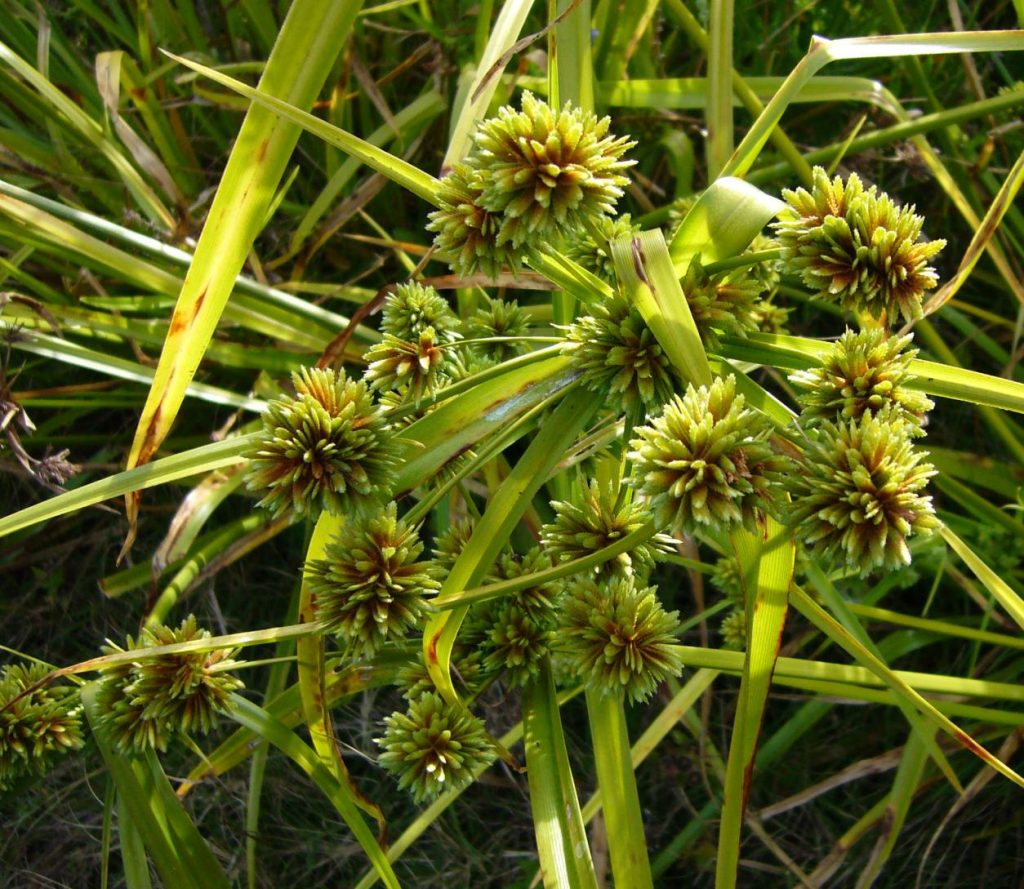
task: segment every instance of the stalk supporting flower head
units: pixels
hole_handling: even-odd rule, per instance
[[[717,378],[710,387],[688,387],[684,397],[675,396],[651,425],[637,428],[637,438],[632,439],[633,485],[647,496],[659,526],[692,531],[702,527],[722,528],[740,523],[752,526],[759,512],[778,512],[779,498],[773,493],[790,461],[774,452],[767,440],[773,428],[769,419],[759,412],[746,408],[743,395],[736,393],[735,377]]]
[[[873,187],[865,190],[859,178],[853,173],[845,184],[839,176],[832,181],[821,167],[815,168],[812,192],[801,189],[782,192],[789,206],[774,226],[787,266],[801,275],[806,285],[822,297],[838,298],[845,310],[865,313],[894,322],[900,314],[907,322],[921,317],[924,292],[937,286],[937,274],[928,263],[945,245],[945,240],[921,241],[923,218],[915,214],[913,207],[898,208],[888,196]]]
[[[830,558],[841,558],[849,565],[866,571],[878,567],[895,568],[911,562],[907,540],[915,534],[927,534],[938,525],[929,496],[922,493],[935,470],[912,444],[912,426],[893,416],[874,417],[866,412],[859,420],[839,423],[824,422],[814,432],[805,453],[806,467],[794,475],[792,521],[797,534],[814,553]]]
[[[913,337],[889,337],[882,328],[868,328],[857,333],[848,329],[836,342],[819,367],[794,373],[789,377],[795,384],[807,390],[800,398],[802,408],[801,422],[812,424],[821,420],[858,420],[866,411],[876,415],[886,410],[908,423],[911,432],[917,429],[934,405],[922,392],[909,388],[908,383],[914,378],[909,367],[918,350],[907,349]]]
[[[249,488],[263,495],[260,504],[278,515],[291,511],[316,516],[323,509],[333,513],[359,512],[375,506],[389,495],[397,452],[391,440],[382,409],[375,405],[365,383],[347,380],[342,372],[305,368],[291,376],[297,395],[273,400],[262,417],[262,436],[251,451],[247,480]]]
[[[374,653],[387,641],[401,637],[419,624],[428,607],[425,596],[439,589],[439,583],[430,575],[428,563],[416,561],[423,549],[417,530],[397,518],[397,505],[391,502],[382,512],[373,517],[355,520],[343,527],[337,539],[325,547],[325,558],[312,561],[306,565],[306,577],[315,600],[315,617],[326,622],[328,631],[338,634],[346,643],[348,652],[354,657]]]
[[[664,611],[653,587],[637,587],[634,578],[619,576],[602,583],[590,578],[577,579],[570,584],[558,636],[558,645],[565,654],[570,666],[589,688],[608,694],[624,693],[632,701],[645,701],[664,679],[681,674],[682,667],[676,637],[679,628],[678,613]]]
[[[406,713],[396,712],[385,719],[386,734],[375,741],[384,751],[379,758],[380,765],[398,778],[400,787],[409,789],[417,803],[429,801],[446,789],[459,790],[472,783],[475,769],[489,766],[495,759],[495,753],[482,722],[462,705],[446,703],[438,693],[428,692],[412,702]]]

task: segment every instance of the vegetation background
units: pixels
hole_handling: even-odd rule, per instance
[[[0,460],[0,511],[6,515],[124,468],[181,282],[226,168],[249,100],[160,54],[169,49],[254,85],[271,51],[288,5],[267,0],[0,2]],[[937,262],[942,282],[954,277],[994,200],[1008,197],[1009,209],[950,305],[914,329],[921,357],[1021,382],[1024,216],[1014,203],[1024,142],[1024,54],[1001,51],[840,61],[825,73],[858,80],[827,82],[783,118],[788,145],[771,144],[746,178],[773,194],[802,182],[793,157],[858,174],[925,216],[927,235],[949,242]],[[1012,886],[1024,883],[1021,789],[984,767],[952,741],[940,741],[968,794],[960,797],[931,763],[906,774],[907,720],[891,705],[777,684],[770,694],[762,735],[786,750],[752,785],[739,886],[800,885],[799,871],[831,886]],[[367,322],[343,348],[353,365],[377,335],[364,311],[387,285],[405,280],[428,249],[427,202],[304,131],[245,262],[242,277],[187,401],[159,454],[182,453],[238,426],[251,399],[272,397],[290,369],[315,362],[353,316]],[[283,625],[305,550],[307,529],[270,522],[244,493],[195,495],[214,517],[189,520],[197,533],[153,580],[150,559],[166,555],[168,526],[195,478],[153,488],[144,497],[131,568],[115,564],[128,528],[120,502],[74,511],[0,540],[0,636],[5,648],[63,666],[94,657],[103,639],[123,639],[157,606],[176,621],[188,610],[219,634]],[[678,79],[709,77],[709,38],[722,40],[705,2],[592,0],[592,71],[596,109],[637,142],[633,182],[619,207],[647,227],[675,225],[680,200],[704,189],[721,166],[722,141],[709,138],[708,86]],[[361,7],[312,106],[316,115],[436,176],[444,164],[455,114],[503,10],[494,0],[395,0]],[[1024,664],[1019,628],[964,565],[937,543],[916,549],[914,566],[879,577],[845,577],[844,596],[865,606],[858,617],[893,668],[1018,684]],[[1024,6],[1014,1],[801,0],[737,3],[727,43],[737,75],[736,143],[751,125],[750,95],[769,96],[804,56],[814,34],[840,38],[896,33],[986,31],[1024,27]],[[1013,414],[945,398],[931,417],[926,446],[942,473],[933,485],[940,515],[1018,596],[1024,593],[1024,428]],[[722,676],[636,772],[657,886],[713,886],[721,760],[734,725],[739,682]],[[45,776],[1,793],[0,882],[12,887],[124,886],[119,864],[106,864],[105,766],[92,744]],[[395,868],[409,886],[529,886],[537,856],[525,777],[500,763],[445,810]],[[254,885],[351,886],[367,869],[366,857],[345,824],[277,752],[266,759]],[[382,807],[396,838],[420,811],[374,763],[381,716],[404,706],[397,690],[383,685],[347,699],[333,711],[348,768],[364,793]],[[250,772],[242,767],[194,788],[188,811],[227,872],[244,885]],[[685,644],[719,647],[717,593],[703,572],[667,565],[654,574],[686,624]],[[1021,703],[994,695],[960,722],[1011,765],[1023,736]],[[551,62],[546,35],[512,53],[489,106],[494,110],[525,87],[543,92]],[[839,313],[785,279],[778,295],[794,335],[835,336]],[[583,701],[566,703],[562,715],[581,801],[597,786]],[[847,662],[807,621],[792,615],[782,654]],[[496,737],[521,718],[517,693],[497,685],[479,703]],[[550,296],[510,283],[506,295],[516,295],[538,334],[554,334]],[[522,36],[538,33],[568,3],[522,5]],[[678,686],[629,711],[632,738],[648,726]],[[167,775],[184,778],[196,764],[193,751],[177,748],[162,759]],[[599,818],[590,836],[599,872],[608,860]],[[785,370],[770,368],[757,379],[786,397]],[[246,687],[261,696],[270,666],[245,671]],[[481,298],[466,287],[452,301],[467,314]],[[895,779],[905,807],[886,815]],[[434,260],[425,272],[439,278],[449,270]],[[715,555],[691,551],[709,569]]]

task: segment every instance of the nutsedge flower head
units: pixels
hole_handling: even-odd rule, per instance
[[[640,233],[641,227],[632,223],[630,213],[614,218],[603,216],[596,221],[593,227],[600,238],[596,239],[590,231],[578,231],[571,236],[576,239],[567,244],[565,255],[599,278],[609,283],[617,281],[614,265],[609,249],[609,244],[619,238]]]
[[[456,792],[472,783],[475,770],[485,768],[495,760],[495,753],[482,722],[462,706],[447,704],[438,693],[426,693],[411,703],[407,713],[396,712],[385,719],[386,734],[375,741],[384,751],[379,758],[380,765],[398,778],[400,787],[408,788],[417,802],[424,802],[434,798],[447,788]]]
[[[632,701],[644,701],[665,678],[680,675],[682,667],[675,635],[679,629],[678,613],[663,610],[653,587],[637,587],[632,577],[614,577],[604,584],[589,578],[575,580],[570,585],[557,638],[570,666],[589,688],[608,694],[623,692]]]
[[[177,734],[206,733],[213,727],[217,713],[228,710],[230,694],[242,687],[243,683],[226,671],[238,664],[232,658],[233,650],[217,650],[147,656],[141,653],[135,661],[102,669],[96,699],[103,726],[118,747],[127,752],[149,749],[165,750],[170,739]],[[143,629],[137,641],[128,636],[124,649],[110,642],[103,650],[108,654],[209,639],[210,632],[199,628],[194,615],[188,615],[177,629],[160,625]]]
[[[912,445],[911,427],[894,417],[875,417],[865,412],[859,420],[835,424],[826,422],[812,432],[811,442],[805,451],[806,466],[792,477],[793,498],[792,521],[798,537],[818,556],[843,558],[848,565],[864,570],[882,566],[893,569],[911,562],[907,539],[916,534],[927,534],[938,525],[929,496],[921,494],[935,470]]]
[[[693,259],[680,283],[696,325],[703,341],[709,345],[715,345],[719,334],[744,336],[758,329],[757,309],[763,289],[761,282],[747,270],[740,269],[709,275],[702,265],[699,256]]]
[[[409,342],[417,340],[422,332],[432,327],[439,342],[452,342],[457,339],[458,319],[442,296],[432,286],[426,286],[414,281],[409,281],[396,286],[395,290],[385,298],[381,330],[399,340]]]
[[[821,420],[857,420],[866,412],[876,415],[884,411],[908,423],[912,435],[934,405],[923,393],[909,388],[907,384],[913,377],[909,367],[918,350],[908,349],[912,336],[889,337],[884,329],[874,328],[855,332],[848,330],[836,342],[823,360],[821,366],[790,375],[791,382],[808,390],[799,398],[803,409],[800,421],[812,423]]]
[[[0,669],[0,791],[5,790],[25,775],[41,776],[50,770],[61,756],[83,746],[79,697],[76,689],[68,686],[43,685],[25,694],[27,690],[48,675],[50,671],[44,664],[9,664]]]
[[[354,520],[343,527],[337,539],[325,548],[325,557],[306,564],[306,577],[315,600],[315,616],[326,623],[328,631],[338,634],[347,644],[348,653],[355,657],[374,653],[387,641],[400,637],[419,624],[428,607],[425,596],[437,591],[441,585],[429,574],[427,563],[416,561],[423,549],[417,529],[398,519],[396,503],[390,503],[380,514],[369,518]]]
[[[558,581],[527,587],[511,595],[508,600],[528,615],[538,621],[544,621],[554,612],[561,597],[562,584]],[[498,558],[496,565],[496,573],[501,579],[508,580],[529,576],[553,567],[551,554],[546,550],[539,547],[534,547],[523,556],[512,553],[506,553]]]
[[[555,512],[554,522],[542,526],[542,540],[545,550],[559,562],[566,562],[581,558],[611,545],[644,526],[652,518],[647,504],[634,501],[629,490],[616,491],[610,486],[601,486],[597,480],[591,480],[585,488],[581,484],[570,501],[553,501],[551,505]],[[593,568],[590,573],[602,578],[637,573],[644,577],[651,571],[658,553],[674,551],[674,541],[665,535],[657,533],[649,540]]]
[[[446,353],[433,327],[425,327],[418,335],[415,341],[404,341],[390,334],[385,334],[382,341],[368,348],[364,355],[368,365],[364,378],[372,388],[379,390],[399,390],[406,389],[419,396],[437,389],[443,379],[446,360]]]
[[[837,298],[845,310],[866,313],[876,318],[884,316],[892,323],[900,314],[907,322],[921,317],[923,293],[937,285],[937,274],[928,263],[945,245],[945,240],[921,241],[923,218],[915,214],[913,207],[898,208],[888,196],[873,187],[865,191],[859,178],[852,173],[845,184],[839,176],[830,181],[824,169],[815,167],[813,189],[782,192],[789,206],[774,227],[788,267],[800,273],[806,285],[819,296]]]
[[[427,229],[435,233],[434,246],[457,274],[467,277],[479,272],[493,278],[497,277],[504,267],[517,268],[524,251],[498,239],[502,223],[502,214],[485,210],[481,204],[482,186],[476,183],[473,170],[465,163],[457,163],[448,174],[441,179],[437,196],[439,208],[430,214]]]
[[[747,639],[746,614],[742,608],[735,608],[723,619],[720,625],[720,632],[723,638],[723,647],[730,650],[742,650],[746,649]]]
[[[466,338],[472,340],[491,338],[513,338],[526,336],[529,332],[529,319],[515,300],[504,300],[485,297],[487,304],[479,308],[466,320],[462,328]],[[505,341],[506,342],[474,343],[468,347],[474,356],[499,363],[525,353],[529,349],[525,342]]]
[[[503,672],[511,686],[522,686],[537,674],[542,659],[549,653],[554,617],[553,611],[543,614],[525,609],[513,602],[505,600],[501,602],[492,615],[493,624],[488,634],[483,666],[487,672]]]
[[[629,456],[633,463],[633,486],[646,495],[659,526],[692,532],[704,526],[719,528],[740,523],[753,524],[759,512],[775,512],[779,504],[773,493],[790,461],[774,453],[767,440],[773,428],[765,415],[745,407],[744,397],[736,393],[735,377],[717,378],[710,387],[688,387],[685,397],[674,397],[650,426],[638,427]]]
[[[278,516],[288,511],[316,516],[323,509],[333,513],[359,512],[387,497],[392,481],[396,449],[389,435],[383,411],[375,405],[365,383],[347,380],[342,372],[305,368],[291,376],[297,395],[273,400],[262,417],[262,436],[249,453],[250,461],[247,478],[249,488],[263,495],[260,503]]]
[[[619,295],[593,308],[593,314],[581,316],[569,328],[561,350],[572,357],[583,373],[582,380],[585,386],[595,391],[607,393],[609,399],[629,410],[641,405],[648,407],[664,403],[673,393],[676,378],[670,361],[638,310]]]
[[[625,152],[635,144],[627,138],[608,135],[610,121],[566,104],[560,112],[524,91],[520,112],[503,106],[496,117],[483,121],[474,137],[475,147],[472,155],[477,180],[482,186],[480,204],[488,211],[502,214],[503,219],[498,243],[510,242],[515,248],[579,230],[586,221],[611,213],[629,180],[622,173],[635,162],[622,159]]]

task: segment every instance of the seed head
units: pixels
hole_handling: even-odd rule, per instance
[[[342,372],[305,368],[291,377],[297,394],[272,401],[263,416],[263,435],[251,451],[247,480],[249,488],[263,495],[260,503],[278,516],[292,509],[297,514],[318,515],[322,508],[333,513],[359,512],[374,506],[389,493],[397,451],[389,436],[383,412],[375,406],[364,382],[348,381]]]
[[[593,307],[593,314],[579,317],[570,327],[561,351],[571,355],[583,373],[582,382],[592,390],[604,393],[617,407],[621,405],[630,410],[640,404],[649,408],[663,403],[673,394],[676,377],[670,361],[638,310],[621,296],[616,296],[606,302]]]
[[[633,224],[628,213],[615,218],[604,216],[598,218],[593,226],[600,238],[596,239],[590,231],[583,230],[573,233],[565,252],[568,257],[604,281],[614,284],[616,280],[614,265],[608,245],[618,238],[637,234],[641,230],[640,226]]]
[[[474,137],[475,147],[471,157],[481,192],[479,204],[489,212],[503,215],[497,243],[509,243],[515,248],[538,244],[544,240],[583,229],[585,222],[611,213],[629,180],[622,173],[635,162],[621,158],[634,143],[627,138],[608,135],[610,121],[566,104],[559,112],[524,91],[520,112],[503,106],[496,117],[483,121]]]
[[[745,650],[747,642],[746,615],[744,610],[740,608],[735,608],[721,621],[720,632],[723,638],[723,647],[730,650]]]
[[[773,428],[765,415],[745,407],[744,396],[736,394],[734,377],[717,378],[710,388],[688,386],[685,397],[675,396],[650,426],[638,427],[632,443],[633,486],[646,495],[659,526],[692,532],[701,527],[724,528],[741,522],[752,526],[759,512],[776,512],[780,505],[772,490],[781,481],[789,460],[774,453],[767,440]]]
[[[129,752],[149,749],[166,750],[168,742],[177,734],[207,733],[215,723],[216,715],[229,708],[229,695],[243,686],[243,682],[225,671],[238,664],[232,658],[233,650],[221,650],[141,657],[130,663],[102,669],[96,698],[103,728],[122,751]],[[199,628],[194,615],[188,615],[177,629],[160,625],[143,630],[136,642],[130,635],[123,648],[109,641],[104,653],[131,651],[210,638],[209,632]]]
[[[433,327],[425,327],[414,341],[404,341],[386,332],[382,341],[367,349],[364,356],[369,363],[364,378],[372,388],[379,390],[406,390],[418,397],[431,392],[443,385],[446,360],[446,353]]]
[[[935,405],[922,393],[907,387],[907,383],[914,378],[909,367],[918,350],[907,348],[912,340],[912,336],[890,337],[880,327],[854,332],[848,329],[836,342],[819,367],[794,373],[789,377],[795,384],[808,390],[800,398],[802,408],[801,422],[813,423],[823,419],[837,421],[857,420],[865,413],[878,414],[885,411],[907,423],[910,434],[922,434],[919,428],[926,414]]]
[[[540,616],[536,611],[531,612],[506,599],[495,609],[492,626],[488,635],[483,666],[487,672],[503,672],[510,685],[521,686],[525,684],[537,674],[541,661],[549,652],[554,616],[552,611]]]
[[[866,412],[856,421],[836,423],[824,422],[812,432],[811,442],[805,451],[806,466],[793,475],[792,522],[798,536],[815,554],[830,558],[842,557],[848,565],[866,570],[881,566],[892,569],[911,562],[907,541],[913,534],[927,534],[938,525],[929,496],[921,493],[936,470],[923,461],[924,454],[913,447],[909,424],[892,417],[875,417]]]
[[[591,689],[609,694],[622,692],[633,701],[646,700],[664,678],[679,675],[682,667],[675,635],[679,630],[678,613],[666,613],[657,598],[654,587],[636,587],[634,578],[618,576],[602,584],[589,578],[575,580],[570,585],[558,637],[558,645],[565,653],[570,666]]]
[[[504,300],[485,297],[487,303],[475,311],[464,323],[463,330],[466,338],[472,340],[497,337],[523,337],[529,334],[529,321],[526,315],[515,300]],[[495,363],[499,363],[525,353],[528,349],[527,343],[508,341],[489,343],[474,343],[468,347],[473,355]]]
[[[591,480],[586,487],[578,486],[572,501],[552,501],[555,521],[542,527],[542,540],[545,550],[559,562],[567,562],[586,556],[613,544],[645,525],[652,518],[647,504],[635,501],[625,489],[621,497],[609,486],[601,486],[597,480]],[[600,578],[637,573],[644,578],[648,575],[659,553],[674,551],[674,540],[663,534],[657,534],[649,540],[595,567],[590,573]]]
[[[60,757],[83,746],[79,697],[76,689],[68,686],[43,685],[27,694],[22,693],[48,675],[49,669],[43,664],[9,664],[0,669],[0,791],[6,790],[22,777],[28,775],[41,776],[48,772]]]
[[[424,802],[434,798],[445,789],[459,790],[473,782],[475,769],[488,767],[494,760],[495,754],[482,722],[462,706],[447,704],[438,693],[426,693],[411,703],[407,713],[395,712],[384,720],[387,732],[375,741],[384,751],[379,758],[380,765],[398,778],[400,787],[408,788],[417,802]]]
[[[747,270],[741,269],[709,275],[700,263],[699,257],[694,257],[681,281],[681,286],[702,339],[708,345],[715,345],[719,334],[743,336],[758,329],[757,310],[763,289],[760,280]]]
[[[397,519],[397,505],[391,502],[383,512],[370,518],[355,520],[343,527],[337,539],[325,548],[325,558],[307,563],[306,576],[315,600],[315,616],[327,623],[328,631],[338,634],[346,643],[348,653],[354,657],[373,654],[387,641],[400,637],[419,624],[428,607],[426,596],[438,591],[440,584],[430,576],[427,563],[416,562],[423,549],[416,529]]]
[[[443,297],[433,287],[410,281],[396,286],[395,290],[385,298],[381,330],[399,340],[408,342],[416,341],[425,329],[432,327],[439,342],[452,342],[457,339],[458,320]]]
[[[876,318],[884,316],[892,323],[900,314],[908,322],[921,317],[923,293],[937,285],[937,274],[927,263],[945,246],[945,241],[920,241],[924,219],[914,213],[914,207],[898,208],[888,196],[872,187],[866,191],[857,176],[852,173],[845,185],[839,176],[830,182],[824,169],[815,168],[813,190],[783,191],[789,206],[774,226],[788,267],[800,273],[806,285],[819,296],[837,298],[845,310],[867,313]]]

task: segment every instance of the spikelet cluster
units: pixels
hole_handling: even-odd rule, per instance
[[[96,699],[102,726],[117,747],[126,752],[154,749],[164,751],[176,735],[208,732],[213,727],[217,714],[229,708],[229,695],[243,686],[243,682],[226,671],[237,665],[231,650],[215,650],[151,656],[140,653],[137,659],[102,669]],[[177,629],[160,625],[144,629],[137,640],[129,636],[124,647],[108,642],[103,651],[108,654],[209,639],[209,632],[199,628],[194,615],[188,615]]]
[[[423,549],[416,527],[411,527],[397,517],[397,505],[392,503],[374,517],[354,520],[344,526],[336,539],[325,548],[325,558],[311,561],[306,565],[306,576],[315,600],[315,616],[327,624],[327,630],[338,635],[345,643],[347,653],[354,657],[373,654],[387,641],[400,638],[419,625],[428,607],[427,596],[436,592],[440,585],[430,573],[427,563],[417,561]]]
[[[937,285],[937,275],[929,263],[945,245],[944,240],[922,241],[923,218],[914,213],[914,207],[900,207],[873,186],[867,190],[854,173],[845,182],[838,176],[831,180],[820,166],[814,170],[813,190],[783,191],[783,196],[789,205],[774,225],[787,267],[800,274],[805,284],[819,296],[837,299],[846,311],[864,312],[876,318],[884,317],[893,324],[900,315],[906,322],[921,318],[923,294]]]
[[[571,355],[577,367],[581,369],[583,385],[604,395],[616,406],[633,412],[639,408],[652,409],[668,400],[674,392],[676,377],[672,364],[637,308],[624,298],[618,295],[592,307],[591,314],[581,316],[569,327],[562,349],[563,353]]]
[[[570,668],[593,690],[607,694],[623,694],[632,701],[646,700],[661,682],[671,676],[679,676],[682,667],[676,636],[679,627],[678,613],[664,611],[653,587],[639,587],[632,576],[619,576],[602,583],[592,578],[578,578],[570,584],[563,609],[558,635],[558,644]]]
[[[6,790],[24,776],[40,776],[48,772],[63,755],[82,747],[84,742],[81,729],[81,708],[77,690],[71,687],[46,684],[25,693],[50,673],[49,669],[43,664],[9,664],[0,669],[0,791]]]
[[[398,778],[400,787],[409,789],[416,802],[429,801],[446,789],[456,791],[472,783],[475,770],[485,768],[495,760],[495,753],[482,722],[462,706],[446,703],[438,693],[426,692],[413,701],[405,713],[396,712],[385,719],[386,733],[375,741],[383,750],[379,758],[380,765]]]
[[[475,359],[490,362],[499,363],[515,357],[527,351],[527,343],[514,341],[514,338],[526,336],[529,332],[529,320],[523,310],[515,300],[492,299],[485,296],[486,303],[477,309],[465,322],[462,329],[467,340],[477,340],[491,338],[512,338],[502,342],[473,343],[467,347]]]
[[[684,397],[675,396],[649,426],[638,427],[632,443],[633,485],[646,496],[659,526],[692,532],[702,527],[721,528],[742,523],[752,526],[760,512],[777,513],[779,502],[773,490],[781,481],[789,461],[774,452],[767,440],[772,430],[771,422],[762,414],[746,407],[743,396],[736,393],[735,377],[716,378],[710,387],[688,387]]]
[[[806,391],[799,397],[802,407],[801,422],[810,425],[822,420],[857,420],[865,413],[876,415],[885,412],[907,423],[912,433],[919,429],[926,414],[934,405],[924,394],[907,386],[913,378],[910,365],[918,350],[908,349],[912,336],[891,337],[881,327],[854,332],[848,329],[835,343],[823,359],[821,366],[791,374],[790,380]]]
[[[441,181],[438,210],[431,214],[428,228],[436,233],[435,246],[459,274],[469,275],[479,271],[494,277],[505,265],[514,267],[526,252],[583,228],[586,219],[593,221],[614,211],[614,206],[628,181],[623,172],[633,163],[622,156],[635,143],[608,134],[610,122],[568,104],[559,112],[525,92],[519,112],[507,106],[478,126],[469,156]]]
[[[914,426],[891,416],[876,417],[866,412],[857,420],[836,423],[824,422],[814,429],[805,454],[805,466],[793,476],[792,522],[798,536],[812,552],[823,557],[838,559],[865,572],[877,567],[896,568],[910,563],[909,538],[916,534],[927,534],[938,525],[929,495],[921,493],[935,471],[913,444]]]
[[[343,372],[305,368],[291,376],[296,394],[271,401],[262,418],[262,435],[248,454],[250,461],[246,481],[250,489],[263,496],[259,503],[278,516],[288,512],[317,516],[322,509],[334,513],[361,512],[374,507],[389,494],[396,453],[382,410],[374,403],[365,382],[347,380]]]
[[[551,502],[556,515],[554,521],[543,526],[542,537],[544,549],[560,563],[584,557],[607,547],[643,527],[651,518],[649,506],[634,499],[629,489],[621,489],[621,495],[609,486],[603,486],[596,480],[591,480],[587,486],[577,485],[572,500]],[[641,578],[649,575],[658,552],[674,552],[674,541],[662,533],[594,567],[590,573],[600,578],[637,573]]]
[[[637,234],[641,230],[640,226],[632,223],[630,213],[615,217],[601,216],[592,227],[593,231],[582,231],[575,233],[574,239],[567,244],[565,255],[602,280],[613,285],[617,279],[609,247],[610,243],[616,239]]]
[[[714,347],[720,334],[739,336],[745,336],[759,328],[758,313],[764,288],[760,280],[748,270],[742,269],[710,274],[703,268],[699,257],[694,257],[680,283],[703,343]]]

